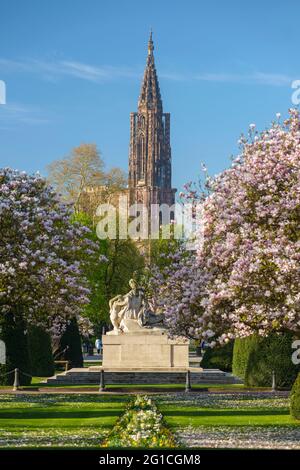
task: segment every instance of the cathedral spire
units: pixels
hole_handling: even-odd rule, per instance
[[[148,44],[148,53],[145,71],[140,94],[138,106],[140,111],[153,110],[162,111],[162,104],[159,85],[155,66],[153,50],[154,50],[154,46],[152,36],[152,31],[151,29]]]
[[[171,186],[171,157],[170,134],[170,114],[163,112],[162,102],[160,92],[153,54],[154,48],[151,30],[148,45],[148,51],[146,65],[138,105],[138,111],[130,114],[130,140],[129,163],[129,177],[128,181],[130,204],[137,203],[143,203],[147,208],[150,215],[151,204],[166,204],[170,206],[174,204],[176,190]]]
[[[152,28],[150,31],[150,35],[148,43],[148,55],[153,55],[154,45],[153,46],[152,32]]]

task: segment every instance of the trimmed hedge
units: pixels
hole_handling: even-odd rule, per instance
[[[203,357],[201,361],[201,365],[205,370],[210,368],[215,369],[219,369],[226,372],[232,372],[233,347],[234,343],[232,341],[224,345],[213,348],[207,348],[204,353]]]
[[[253,347],[255,342],[257,341],[257,337],[255,335],[245,338],[239,338],[234,341],[233,353],[232,366],[232,371],[234,375],[235,375],[244,381],[247,367],[249,359],[249,355]]]
[[[55,370],[54,366],[54,362],[52,354],[51,341],[50,336],[42,327],[34,326],[30,328],[28,334],[28,342],[31,365],[32,375],[42,377],[48,377],[54,375]]]
[[[70,368],[78,368],[83,367],[83,359],[80,335],[76,318],[74,316],[68,323],[64,332],[62,336],[58,339],[54,341],[52,346],[53,356],[55,360],[62,360],[69,361]]]
[[[276,385],[279,388],[291,388],[300,370],[300,365],[294,365],[291,360],[293,351],[291,346],[293,341],[293,335],[290,333],[278,334],[274,333],[265,338],[255,335],[248,338],[240,339],[235,341],[233,357],[233,373],[242,379],[246,386],[261,387],[270,387],[272,384],[272,371],[275,371]]]
[[[1,331],[0,336],[6,346],[6,365],[0,365],[0,385],[12,385],[14,381],[14,373],[5,376],[1,375],[16,368],[20,369],[21,373],[19,375],[20,385],[29,385],[31,382],[31,376],[25,375],[23,373],[31,375],[31,366],[28,348],[28,339],[25,333],[25,323],[11,312],[9,314],[5,315],[1,322]]]
[[[292,388],[292,389],[290,397],[290,412],[293,417],[299,420],[300,420],[300,373],[299,373],[295,382]]]

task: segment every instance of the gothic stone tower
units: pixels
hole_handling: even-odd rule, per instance
[[[147,207],[150,216],[150,208],[151,204],[164,204],[173,205],[175,201],[175,195],[176,189],[172,189],[171,182],[171,158],[170,135],[170,113],[163,113],[163,109],[158,80],[155,67],[153,51],[154,49],[152,38],[152,33],[150,33],[147,61],[138,104],[138,111],[130,114],[130,143],[129,166],[129,204],[142,203]]]

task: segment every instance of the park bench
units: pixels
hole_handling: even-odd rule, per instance
[[[54,363],[56,365],[60,365],[64,366],[65,371],[69,370],[69,361],[59,360],[55,360]]]

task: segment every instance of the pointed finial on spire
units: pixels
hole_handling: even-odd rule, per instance
[[[148,55],[152,55],[154,48],[152,37],[152,27],[150,30],[150,35],[148,45]]]

